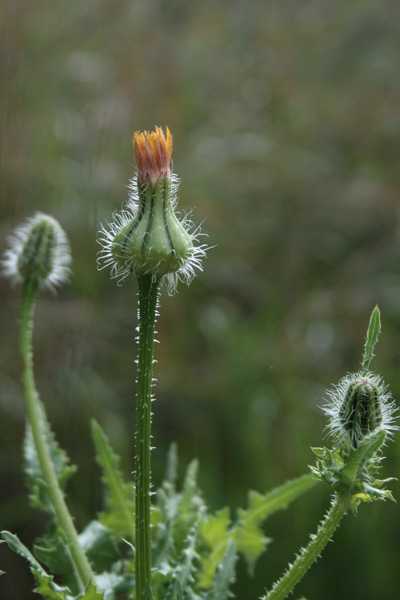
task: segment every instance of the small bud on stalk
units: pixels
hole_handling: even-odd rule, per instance
[[[37,284],[42,288],[47,287],[54,291],[56,287],[66,281],[69,275],[70,253],[68,241],[65,233],[57,221],[53,217],[38,213],[16,229],[13,236],[9,238],[10,248],[6,251],[3,261],[4,273],[18,283],[31,281]]]
[[[360,440],[367,434],[372,432],[382,424],[381,394],[379,388],[373,380],[366,377],[359,377],[349,383],[348,389],[340,408],[338,417],[344,430],[348,433],[353,447],[358,447]]]
[[[363,438],[377,429],[382,428],[389,433],[395,428],[393,415],[395,408],[386,387],[379,377],[371,373],[364,374],[360,373],[350,374],[343,378],[333,390],[328,392],[330,399],[325,408],[326,414],[330,416],[329,429],[339,443],[349,443],[353,448],[357,448]]]
[[[151,275],[158,277],[167,275],[170,287],[174,288],[178,279],[184,279],[189,282],[194,275],[194,268],[201,268],[201,260],[205,254],[205,246],[195,244],[199,235],[199,230],[192,231],[192,224],[188,219],[179,220],[175,212],[177,201],[178,180],[171,170],[170,165],[172,146],[172,135],[167,127],[166,134],[157,126],[154,132],[138,132],[134,134],[133,142],[138,172],[130,186],[131,194],[126,208],[120,213],[114,213],[114,220],[107,229],[102,227],[99,241],[102,247],[98,261],[105,263],[101,267],[111,266],[112,276],[122,280],[132,271],[136,276]]]

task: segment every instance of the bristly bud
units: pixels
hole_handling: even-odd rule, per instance
[[[339,384],[328,392],[329,399],[324,408],[325,413],[330,417],[328,429],[333,439],[333,448],[313,448],[317,458],[316,466],[309,467],[315,476],[331,485],[342,494],[348,496],[351,508],[355,511],[360,502],[381,499],[393,499],[391,492],[385,486],[391,479],[376,479],[382,459],[382,449],[394,430],[399,428],[394,424],[396,407],[387,388],[380,377],[369,371],[369,366],[374,355],[374,351],[381,328],[380,314],[377,305],[371,314],[360,371],[346,376],[340,380]]]
[[[54,291],[56,287],[68,279],[71,258],[68,241],[65,233],[59,224],[54,218],[37,212],[34,217],[28,219],[26,223],[19,226],[9,240],[10,248],[6,251],[3,261],[3,273],[17,282],[23,282],[29,280],[38,284],[40,288],[48,288]]]
[[[354,447],[358,447],[360,440],[367,434],[372,432],[382,424],[382,415],[380,393],[378,387],[373,380],[366,377],[360,377],[349,384],[347,392],[340,408],[338,417],[344,430],[348,432],[351,442]]]
[[[153,132],[135,132],[133,140],[135,155],[138,171],[130,186],[131,192],[129,202],[122,212],[114,214],[114,221],[106,228],[102,226],[99,239],[102,249],[99,254],[100,268],[111,266],[112,277],[122,280],[131,273],[140,276],[149,274],[158,277],[167,276],[170,291],[175,288],[177,279],[191,280],[197,267],[201,270],[201,260],[205,255],[206,246],[196,244],[199,234],[199,229],[193,230],[191,221],[187,219],[179,220],[175,211],[177,200],[178,180],[171,170],[170,165],[172,146],[172,135],[167,127],[166,134],[157,126]]]
[[[330,400],[324,408],[325,412],[330,416],[329,428],[339,444],[348,442],[354,449],[358,447],[363,438],[377,429],[383,429],[389,433],[395,429],[393,414],[395,410],[391,397],[381,379],[372,373],[365,373],[360,372],[345,376],[335,388],[328,393]]]

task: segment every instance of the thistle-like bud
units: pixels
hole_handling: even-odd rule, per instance
[[[17,282],[32,281],[42,288],[47,287],[53,290],[68,278],[70,260],[71,262],[68,240],[62,228],[54,218],[38,213],[25,223],[19,226],[9,240],[10,248],[6,251],[3,261],[4,274],[10,277]]]
[[[358,447],[360,440],[367,434],[372,432],[382,424],[382,414],[380,394],[380,390],[374,381],[366,377],[360,377],[349,383],[348,389],[340,408],[338,416],[344,431],[347,432],[354,447]]]
[[[347,440],[353,448],[357,448],[364,437],[380,428],[384,429],[388,432],[394,429],[393,420],[394,405],[381,379],[372,373],[356,373],[345,376],[329,394],[330,400],[325,407],[325,411],[330,417],[329,428],[340,443]]]
[[[191,231],[191,222],[186,219],[180,221],[175,212],[177,198],[178,180],[171,170],[170,165],[172,146],[172,135],[167,127],[166,134],[157,126],[154,132],[135,132],[133,140],[135,155],[138,171],[130,186],[131,196],[126,208],[120,213],[114,213],[114,220],[107,229],[102,227],[99,241],[102,246],[100,253],[100,262],[112,267],[112,276],[122,280],[131,272],[139,276],[148,274],[158,277],[167,275],[173,287],[177,278],[190,280],[194,274],[194,268],[201,268],[201,259],[205,254],[205,246],[200,246],[195,244],[200,231]]]

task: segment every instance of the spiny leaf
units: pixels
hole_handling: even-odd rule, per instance
[[[91,521],[79,536],[79,541],[95,572],[100,573],[108,568],[120,558],[118,550],[109,530],[103,525],[97,521]]]
[[[56,525],[52,523],[47,534],[38,540],[34,546],[34,553],[37,558],[48,567],[49,571],[60,576],[64,584],[70,589],[73,594],[78,594],[80,590],[80,581],[77,573],[68,547],[63,538],[63,534]]]
[[[2,531],[1,534],[3,538],[11,549],[22,557],[28,562],[38,587],[36,591],[45,597],[51,600],[68,600],[73,597],[69,588],[59,586],[53,582],[53,578],[49,575],[17,536],[7,531]]]
[[[32,569],[33,573],[37,586],[34,591],[41,595],[48,600],[69,600],[73,597],[66,595],[70,591],[66,588],[61,588],[55,584],[54,585],[53,579],[50,575],[41,572],[35,569]],[[73,598],[77,598],[74,595]]]
[[[26,547],[19,539],[16,535],[4,530],[1,533],[3,539],[7,544],[11,550],[12,550],[28,561],[30,567],[34,568],[40,572],[46,574],[44,570],[40,564]]]
[[[211,588],[213,581],[215,572],[227,549],[228,545],[235,532],[229,531],[230,523],[229,510],[227,507],[215,513],[215,516],[209,516],[200,523],[200,537],[211,550],[208,554],[203,554],[202,559],[202,567],[199,576],[199,587],[204,588]]]
[[[95,586],[92,582],[90,582],[86,591],[83,595],[79,596],[77,600],[105,600],[105,595],[101,592],[98,591]]]
[[[253,491],[249,492],[249,507],[247,510],[239,509],[238,512],[239,521],[235,527],[235,534],[234,538],[237,549],[243,553],[251,570],[254,568],[255,561],[264,550],[269,540],[264,535],[260,527],[263,521],[274,512],[285,508],[294,500],[316,484],[316,482],[312,475],[304,475],[296,479],[287,482],[281,486],[276,488],[264,495],[258,493]]]
[[[112,599],[112,600],[120,595],[127,595],[135,586],[134,574],[126,569],[127,573],[114,573],[115,566],[114,564],[113,571],[109,572],[107,571],[95,576],[96,585],[98,590],[104,593],[104,600]],[[125,569],[125,565],[122,560],[119,566]]]
[[[177,473],[178,456],[177,455],[177,446],[174,442],[170,446],[168,451],[166,475],[164,480],[162,486],[167,493],[171,491],[176,491]]]
[[[133,542],[135,534],[134,511],[134,491],[133,484],[125,483],[119,469],[119,457],[112,450],[105,434],[99,425],[96,421],[92,421],[92,432],[97,454],[97,460],[103,470],[103,481],[106,488],[107,510],[100,515],[101,522],[117,537],[128,537]]]
[[[51,503],[47,492],[47,488],[42,475],[42,472],[36,450],[31,429],[29,425],[27,425],[24,446],[24,468],[30,493],[30,498],[33,505],[48,512],[52,513]],[[66,483],[69,478],[75,471],[76,467],[70,464],[65,451],[60,448],[50,427],[44,407],[40,402],[40,412],[42,425],[50,455],[60,487],[64,489]]]
[[[378,339],[381,329],[380,311],[377,304],[371,314],[363,356],[362,361],[361,371],[365,374],[368,370],[371,362],[374,356],[374,349]]]
[[[181,502],[181,510],[185,512],[190,510],[193,500],[197,500],[197,482],[198,462],[195,458],[189,465],[187,469],[184,481]]]
[[[170,513],[172,515],[171,522],[172,531],[174,546],[179,554],[186,540],[190,534],[191,529],[198,520],[200,514],[204,514],[205,510],[205,506],[198,489],[196,479],[198,467],[198,463],[195,459],[189,465],[187,469],[184,481],[182,493],[169,499]]]
[[[221,562],[220,563],[215,576],[213,589],[207,596],[207,600],[226,600],[233,595],[228,588],[234,580],[235,574],[235,566],[237,558],[237,554],[233,540],[229,540],[226,551]]]
[[[166,597],[166,600],[184,600],[184,594],[187,595],[187,590],[189,590],[194,581],[193,574],[195,570],[194,562],[198,561],[199,557],[195,550],[198,534],[199,524],[197,522],[190,532],[186,540],[178,563],[174,571],[173,578],[168,590]]]

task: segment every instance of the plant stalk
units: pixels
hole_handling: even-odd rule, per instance
[[[79,542],[78,535],[65,502],[64,496],[59,484],[51,457],[42,425],[39,398],[35,386],[33,370],[33,353],[32,348],[33,316],[38,286],[37,282],[27,279],[24,283],[22,298],[20,321],[20,331],[19,342],[23,368],[22,373],[22,380],[27,413],[37,454],[43,477],[54,512],[59,525],[65,535],[72,559],[80,581],[82,591],[85,591],[90,581],[94,581],[92,570]]]
[[[344,495],[336,495],[333,501],[330,509],[320,524],[316,533],[312,538],[309,544],[303,548],[292,565],[291,564],[281,578],[275,583],[273,587],[261,600],[285,600],[315,561],[316,561],[336,530],[349,507],[348,500]]]
[[[136,593],[136,600],[144,600],[151,596],[151,569],[152,565],[150,527],[150,502],[151,468],[150,458],[151,446],[151,410],[154,346],[154,339],[159,287],[159,278],[151,275],[138,276],[139,296],[139,339],[137,377],[136,433],[135,481],[136,486],[136,514],[135,518],[136,538],[135,561]]]

